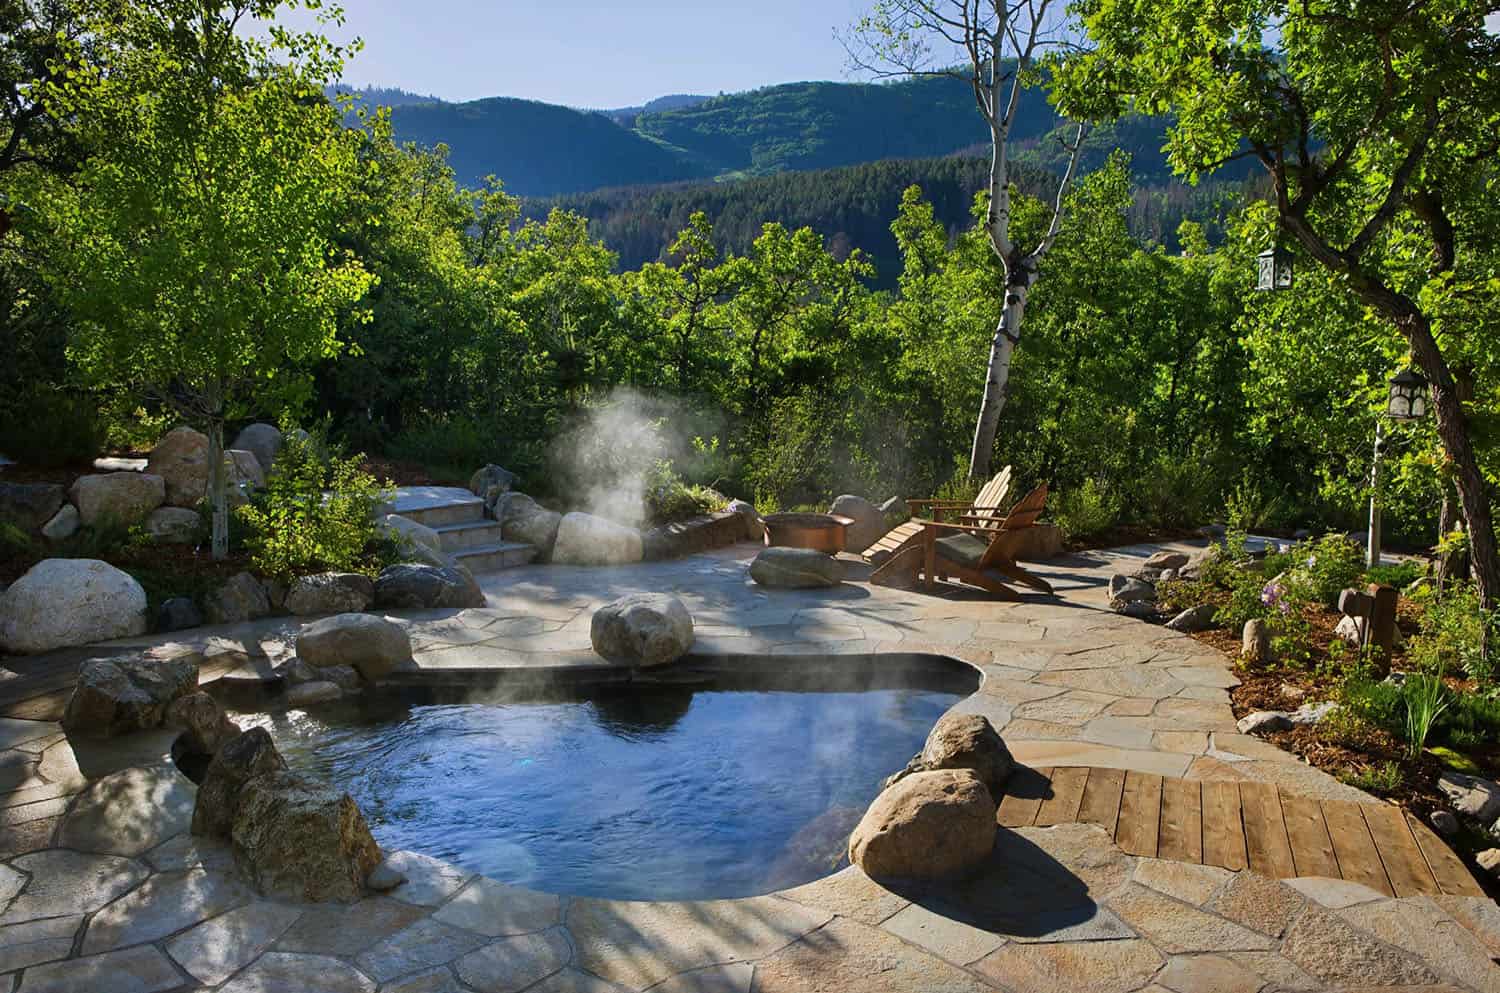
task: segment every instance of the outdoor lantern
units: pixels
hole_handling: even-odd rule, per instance
[[[1287,290],[1293,286],[1293,264],[1291,252],[1278,246],[1274,246],[1257,255],[1257,291]]]
[[[1392,419],[1400,421],[1410,421],[1423,418],[1427,415],[1429,390],[1428,383],[1422,375],[1409,368],[1402,371],[1390,381],[1387,413]]]

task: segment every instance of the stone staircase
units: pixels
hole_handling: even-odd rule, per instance
[[[529,563],[537,555],[533,545],[503,540],[499,523],[484,516],[483,500],[463,488],[424,486],[398,488],[393,503],[393,512],[432,529],[439,535],[441,548],[475,574],[492,572]]]

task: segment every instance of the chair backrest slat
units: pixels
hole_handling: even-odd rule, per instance
[[[1048,488],[1047,483],[1042,483],[1029,493],[1011,509],[999,526],[1003,530],[1015,530],[1031,526],[1039,519],[1044,511]]]
[[[992,528],[1000,527],[1005,515],[1004,506],[1009,494],[1011,484],[1012,470],[1011,466],[1006,466],[981,489],[975,499],[975,516],[982,519],[975,522],[979,527]]]

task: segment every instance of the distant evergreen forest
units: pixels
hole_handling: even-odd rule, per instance
[[[891,227],[905,189],[918,184],[933,208],[934,219],[953,237],[973,225],[973,197],[987,182],[989,160],[977,156],[962,155],[927,159],[891,159],[834,169],[780,174],[722,183],[704,182],[622,187],[549,198],[530,198],[523,202],[523,215],[540,220],[556,207],[587,217],[591,233],[619,255],[618,271],[630,271],[666,257],[668,246],[696,212],[702,211],[711,221],[719,251],[746,254],[766,222],[778,221],[790,229],[810,227],[824,235],[830,252],[841,259],[856,247],[872,257],[877,288],[893,288],[901,271],[901,256]],[[1134,237],[1177,250],[1177,226],[1187,218],[1204,223],[1214,243],[1221,234],[1220,220],[1241,198],[1241,184],[1218,182],[1194,188],[1175,183],[1137,188],[1126,218]],[[1056,195],[1057,175],[1039,164],[1018,169],[1017,184],[1026,194],[1046,198]]]

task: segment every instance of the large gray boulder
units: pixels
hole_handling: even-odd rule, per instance
[[[199,786],[192,817],[191,832],[195,835],[226,840],[230,838],[242,788],[250,779],[285,770],[286,764],[267,731],[261,727],[255,727],[220,742]]]
[[[1165,550],[1154,553],[1142,563],[1142,567],[1162,571],[1173,569],[1179,570],[1190,563],[1190,558],[1188,554],[1174,551]]]
[[[537,561],[550,561],[562,518],[561,514],[543,507],[530,497],[522,493],[508,492],[501,495],[492,508],[495,519],[501,523],[504,540],[529,544],[537,548]]]
[[[249,452],[254,455],[261,470],[268,474],[283,444],[282,432],[275,426],[267,423],[253,423],[240,431],[229,448]]]
[[[365,896],[364,880],[383,858],[360,810],[348,794],[288,772],[277,772],[250,778],[240,790],[231,835],[237,865],[263,895],[294,901],[354,902]]]
[[[285,609],[295,615],[333,614],[363,611],[373,602],[375,593],[374,583],[366,576],[356,573],[327,572],[300,577],[292,582],[285,599]]]
[[[0,649],[20,655],[144,634],[147,629],[147,596],[138,582],[128,574],[104,562],[90,559],[46,559],[34,566],[0,595]]]
[[[846,530],[846,550],[853,553],[860,553],[881,538],[888,530],[884,515],[879,506],[864,498],[849,493],[835,498],[829,510],[830,514],[844,516],[853,520]]]
[[[249,572],[241,572],[230,578],[217,590],[205,598],[205,611],[210,622],[215,624],[236,623],[265,616],[271,612],[271,605],[265,589]]]
[[[149,455],[147,472],[161,477],[164,481],[166,503],[180,507],[194,507],[205,498],[209,473],[209,440],[207,436],[187,426],[178,426],[164,435]]]
[[[80,671],[61,723],[69,733],[87,737],[108,737],[161,727],[173,702],[197,691],[199,670],[197,655],[186,654],[168,658],[139,657],[95,660],[85,664]]]
[[[559,564],[592,565],[613,565],[640,562],[643,556],[643,543],[639,531],[591,514],[576,512],[562,516],[550,560]]]
[[[189,629],[201,626],[204,622],[203,615],[191,597],[173,597],[163,602],[157,612],[153,630],[160,633]]]
[[[179,507],[163,506],[151,512],[146,521],[146,529],[154,541],[165,544],[196,544],[203,535],[203,522],[197,510]]]
[[[591,641],[595,651],[608,661],[639,667],[659,666],[676,661],[690,649],[694,639],[693,622],[683,602],[675,596],[663,594],[630,594],[600,607],[591,619]]]
[[[321,619],[303,628],[296,639],[296,656],[316,668],[345,665],[352,665],[368,680],[377,680],[385,676],[397,665],[411,659],[411,642],[405,630],[393,622],[373,615],[354,613],[347,613]]]
[[[374,582],[374,604],[382,608],[459,608],[485,606],[484,593],[467,570],[456,566],[439,567],[417,563],[405,563],[385,567]]]
[[[989,789],[969,770],[944,770],[916,773],[902,779],[876,797],[850,837],[849,860],[874,879],[942,879],[981,865],[991,855],[997,830],[995,802]]]
[[[1484,778],[1452,771],[1444,771],[1439,777],[1437,785],[1458,813],[1487,825],[1500,817],[1500,785]]]
[[[951,713],[941,718],[930,733],[920,757],[925,770],[967,770],[973,772],[990,791],[992,796],[999,796],[1014,767],[1014,761],[1004,741],[988,719],[982,715]]]
[[[378,532],[400,544],[404,550],[410,553],[418,552],[442,554],[440,535],[433,529],[399,514],[387,514],[377,519],[376,526]],[[426,560],[430,554],[423,554],[422,558]]]
[[[81,476],[75,481],[70,490],[71,501],[78,509],[82,526],[91,527],[106,523],[129,525],[141,523],[166,499],[165,483],[162,477],[152,474],[125,471]]]
[[[164,710],[164,726],[181,730],[182,750],[195,755],[214,756],[223,745],[240,734],[241,730],[229,717],[221,705],[208,693],[198,690],[176,698]]]
[[[65,488],[59,484],[28,484],[0,482],[0,523],[7,523],[27,534],[40,533],[43,528],[62,509],[65,498]]]
[[[839,560],[812,549],[781,547],[770,547],[759,553],[749,568],[749,574],[755,582],[770,587],[791,589],[831,587],[843,582],[844,566]]]
[[[231,449],[224,452],[224,466],[230,489],[247,493],[263,487],[266,481],[265,468],[254,453],[247,450]]]

